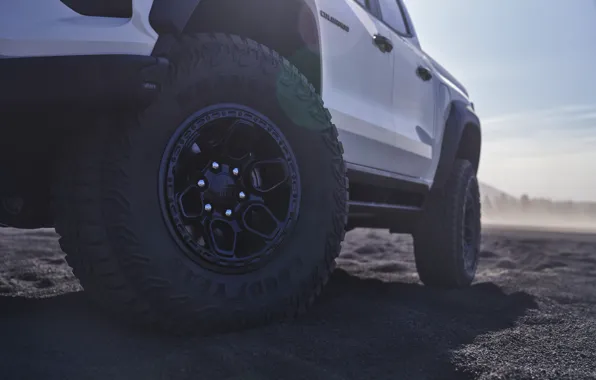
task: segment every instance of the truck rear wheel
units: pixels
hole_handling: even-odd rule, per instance
[[[458,288],[470,285],[474,279],[477,267],[480,248],[481,232],[481,213],[479,187],[474,168],[470,161],[457,159],[454,163],[451,175],[444,187],[438,190],[432,191],[426,204],[422,219],[414,235],[414,246],[416,267],[421,281],[428,286],[447,288]]]
[[[146,110],[133,117],[113,115],[65,147],[66,154],[58,165],[55,194],[56,228],[68,260],[85,289],[110,310],[171,330],[227,330],[246,327],[297,315],[312,302],[328,279],[340,250],[347,218],[347,184],[343,154],[337,131],[315,90],[297,70],[271,49],[240,37],[217,34],[181,37],[169,56],[171,68],[159,99]]]

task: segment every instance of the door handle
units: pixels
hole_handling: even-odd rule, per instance
[[[429,81],[431,78],[432,80],[432,74],[430,70],[422,66],[418,66],[416,70],[416,74],[420,79],[424,81]]]
[[[379,34],[375,34],[373,37],[373,41],[374,43],[382,52],[387,53],[391,52],[393,49],[393,45],[391,41],[386,37]]]

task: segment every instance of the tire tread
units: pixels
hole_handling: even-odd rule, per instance
[[[98,121],[92,130],[78,134],[65,144],[63,157],[57,162],[53,192],[53,205],[56,226],[62,250],[67,254],[67,260],[86,291],[104,307],[131,321],[143,321],[149,325],[175,332],[188,332],[202,328],[231,330],[268,323],[274,320],[293,318],[305,312],[322,290],[335,266],[335,259],[340,252],[348,216],[348,183],[343,156],[343,147],[338,140],[338,131],[320,97],[306,78],[285,58],[264,46],[242,37],[211,33],[178,37],[178,48],[173,50],[169,75],[170,81],[188,71],[200,61],[209,58],[214,65],[219,55],[212,49],[232,50],[235,55],[256,54],[260,60],[272,60],[281,67],[288,81],[287,86],[309,111],[312,117],[328,126],[319,132],[332,158],[329,162],[334,172],[334,200],[338,211],[329,222],[333,227],[328,234],[324,258],[313,271],[309,281],[302,282],[295,298],[286,300],[277,310],[263,310],[237,318],[218,322],[214,304],[189,310],[191,302],[188,295],[173,293],[168,281],[152,274],[151,263],[142,253],[135,235],[123,221],[106,225],[103,214],[120,215],[132,213],[131,204],[123,188],[132,176],[126,170],[127,153],[132,145],[130,129],[110,128],[108,120]],[[109,236],[114,236],[120,241],[119,246],[128,247],[127,252],[113,252]],[[165,303],[157,301],[156,293],[167,294]],[[141,122],[130,123],[138,129]],[[197,321],[192,323],[182,323],[190,320]]]

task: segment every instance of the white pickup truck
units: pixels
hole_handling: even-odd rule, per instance
[[[178,332],[233,330],[296,316],[308,308],[330,277],[346,231],[357,227],[378,228],[414,235],[416,265],[423,284],[450,289],[467,286],[474,280],[479,253],[481,213],[477,178],[481,141],[480,121],[464,87],[422,50],[403,0],[21,0],[0,2],[0,224],[17,228],[55,227],[69,264],[87,292],[107,309],[136,323]]]

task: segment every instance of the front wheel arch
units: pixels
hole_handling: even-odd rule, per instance
[[[154,0],[149,16],[149,23],[158,34],[180,34],[184,29],[191,17],[191,16],[202,0],[177,0],[175,6],[172,5],[170,0]]]

